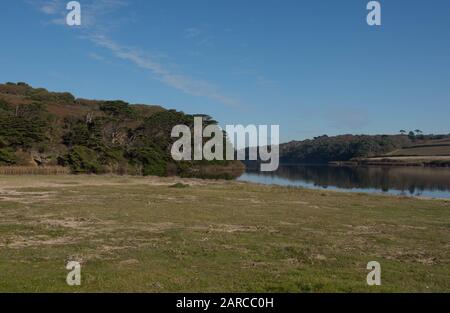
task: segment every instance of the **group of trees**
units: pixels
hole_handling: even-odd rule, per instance
[[[419,137],[419,138],[423,136],[423,131],[416,129],[416,130],[408,132],[408,137],[412,139]],[[403,129],[399,131],[401,135],[406,135],[407,131]]]
[[[35,147],[39,150],[38,144],[45,142],[47,139],[47,132],[50,128],[52,117],[42,113],[42,105],[39,103],[33,103],[26,105],[10,105],[5,101],[0,98],[0,164],[4,164],[11,165],[15,164],[23,159],[23,155],[22,150],[28,150]]]
[[[379,135],[375,136],[363,135],[346,135],[331,137],[324,135],[311,140],[295,141],[280,145],[280,157],[282,163],[327,163],[333,161],[347,161],[359,157],[371,157],[384,154],[391,151],[405,146],[411,143],[410,138],[403,136],[397,136]]]
[[[123,101],[95,101],[76,99],[69,93],[53,93],[43,89],[35,89],[24,83],[0,85],[0,165],[26,165],[21,163],[33,163],[37,158],[49,165],[60,165],[70,167],[73,173],[105,173],[110,172],[122,174],[164,175],[168,173],[189,176],[190,170],[199,164],[192,162],[176,162],[171,159],[170,149],[175,139],[171,138],[171,131],[174,126],[181,124],[193,127],[194,117],[184,113],[152,106],[132,105]],[[205,125],[217,122],[204,115]],[[28,160],[23,162],[23,154],[28,155]]]

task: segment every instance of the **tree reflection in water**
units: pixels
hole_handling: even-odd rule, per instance
[[[426,192],[429,196],[431,192],[439,192],[439,196],[444,196],[450,198],[450,169],[444,168],[414,167],[391,167],[387,166],[377,167],[372,166],[368,167],[359,166],[351,167],[342,166],[312,165],[298,165],[294,166],[280,166],[276,172],[267,172],[265,173],[253,170],[249,170],[239,179],[262,183],[311,187],[311,186],[323,188],[333,187],[333,189],[359,189],[367,191],[377,191],[388,192],[406,195],[414,195],[419,196]]]

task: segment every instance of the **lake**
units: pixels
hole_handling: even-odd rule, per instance
[[[343,167],[323,165],[290,165],[288,166],[280,166],[278,170],[274,172],[261,172],[249,169],[237,180],[250,182],[288,186],[296,186],[314,189],[323,189],[339,191],[378,193],[397,195],[438,198],[446,198],[450,199],[450,168],[413,167],[367,166]]]

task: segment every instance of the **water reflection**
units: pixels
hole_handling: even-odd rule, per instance
[[[275,172],[262,173],[254,170],[249,170],[239,178],[241,180],[269,184],[273,184],[299,186],[310,188],[321,188],[337,190],[349,190],[369,192],[381,192],[394,194],[420,196],[446,198],[450,198],[450,169],[446,168],[404,167],[346,167],[324,166],[301,165],[297,166],[282,166]]]

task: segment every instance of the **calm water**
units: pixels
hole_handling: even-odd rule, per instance
[[[373,193],[383,193],[397,195],[430,197],[435,198],[450,198],[450,168],[400,167],[340,167],[328,166],[300,165],[298,166],[282,166],[275,172],[262,173],[257,171],[249,170],[240,177],[239,180],[266,184],[270,184],[290,186],[299,186],[307,188],[322,189],[341,191],[366,192]]]

